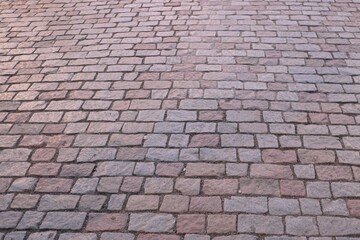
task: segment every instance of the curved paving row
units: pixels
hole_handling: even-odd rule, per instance
[[[360,240],[360,4],[357,0],[62,0],[7,0],[0,3],[0,239],[63,240],[258,240]]]

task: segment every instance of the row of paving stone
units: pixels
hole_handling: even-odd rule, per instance
[[[359,167],[322,165],[314,166],[310,164],[302,165],[290,165],[266,163],[254,163],[250,164],[244,163],[226,163],[228,164],[217,163],[157,164],[155,173],[155,164],[150,162],[146,163],[139,163],[124,161],[104,161],[96,164],[92,163],[64,164],[63,166],[58,163],[37,163],[32,165],[25,162],[4,162],[0,164],[1,168],[0,172],[2,192],[6,190],[14,178],[23,177],[27,176],[29,180],[38,177],[42,177],[39,184],[43,181],[50,183],[49,177],[53,178],[53,184],[62,183],[66,183],[66,186],[71,186],[73,182],[79,182],[80,186],[80,179],[76,180],[71,178],[87,177],[91,177],[94,183],[98,182],[99,177],[116,176],[145,176],[149,177],[156,176],[176,176],[183,175],[187,177],[245,177],[276,180],[277,179],[295,179],[326,181],[332,181],[333,186],[344,184],[347,182],[334,182],[337,181],[349,181],[348,186],[352,185],[350,182],[359,180]],[[33,190],[42,192],[42,187],[38,187]],[[31,181],[34,185],[37,182]],[[342,194],[333,194],[337,196]]]
[[[217,213],[223,211],[229,213],[246,213],[278,215],[308,215],[349,216],[358,217],[360,213],[358,207],[359,200],[349,199],[345,200],[341,199],[333,200],[323,197],[330,197],[325,184],[314,183],[310,185],[308,191],[319,190],[318,194],[313,192],[311,198],[305,198],[301,196],[301,190],[295,193],[291,192],[282,184],[281,192],[284,198],[274,197],[277,193],[266,193],[274,196],[272,197],[259,196],[255,197],[248,196],[244,197],[230,195],[236,190],[236,185],[233,184],[220,194],[227,195],[222,197],[218,196],[205,196],[208,195],[214,195],[209,191],[215,191],[208,185],[206,185],[206,191],[202,196],[198,196],[200,179],[179,179],[176,183],[176,189],[184,195],[174,194],[173,195],[164,193],[169,190],[164,185],[162,195],[157,195],[145,192],[137,195],[125,195],[126,191],[121,194],[116,194],[117,191],[109,192],[102,192],[96,195],[90,190],[82,195],[68,194],[59,195],[49,194],[44,195],[24,193],[15,194],[11,193],[1,195],[1,210],[6,211],[27,210],[29,214],[36,210],[45,212],[50,211],[79,209],[81,211],[95,211],[104,210],[109,211],[124,210],[132,212],[135,211],[157,211],[171,213],[195,213],[199,212],[206,213]],[[216,184],[219,183],[215,180],[205,184]],[[299,199],[289,198],[295,196],[299,197]],[[7,222],[4,222],[2,227],[6,226]],[[31,225],[30,229],[36,226]],[[230,183],[235,181],[228,180]],[[270,185],[269,188],[275,188]],[[186,187],[185,184],[191,185]]]
[[[130,147],[123,147],[117,148],[113,147],[73,148],[61,148],[61,140],[67,139],[65,135],[60,136],[33,136],[34,140],[38,140],[38,144],[41,145],[45,142],[50,146],[46,149],[34,144],[33,147],[39,147],[34,150],[26,148],[4,149],[0,152],[0,162],[25,162],[29,159],[33,162],[49,162],[52,160],[59,163],[74,162],[88,162],[116,160],[120,160],[125,161],[127,160],[138,161],[142,160],[171,162],[179,160],[179,153],[184,153],[188,151],[193,153],[193,159],[180,158],[184,161],[195,161],[224,162],[236,162],[238,158],[240,162],[257,163],[261,162],[268,163],[281,163],[294,164],[299,163],[306,164],[337,163],[355,165],[351,167],[356,168],[359,152],[354,150],[336,150],[310,149],[281,149],[273,148],[279,146],[269,146],[265,149],[243,148],[209,148],[205,147],[201,148],[152,148]],[[205,134],[192,137],[199,140],[198,144],[209,141],[214,140],[214,135],[207,135]],[[91,140],[96,141],[96,134]]]
[[[111,240],[115,239],[128,240],[159,240],[157,239],[166,240],[211,240],[209,239],[218,240],[258,240],[262,239],[269,240],[314,240],[332,240],[332,237],[296,237],[287,235],[275,236],[268,236],[263,238],[248,234],[242,234],[217,236],[211,237],[210,235],[202,234],[185,234],[183,238],[177,235],[171,234],[143,234],[141,233],[137,235],[129,233],[103,232],[100,236],[95,233],[62,233],[57,235],[56,231],[46,231],[35,233],[27,233],[23,231],[17,231],[4,234],[0,233],[0,237],[5,236],[5,239],[12,239],[21,240],[25,239],[36,240],[56,240],[54,239],[63,240],[71,240],[75,239],[88,240]],[[335,240],[355,240],[359,238],[353,237],[336,237]]]
[[[354,235],[359,234],[359,219],[328,216],[306,217],[308,216],[286,216],[285,218],[278,216],[247,214],[232,215],[230,214],[213,214],[207,216],[203,214],[180,214],[176,216],[172,214],[147,212],[141,213],[89,213],[88,217],[86,212],[49,212],[45,214],[41,212],[26,212],[19,224],[18,222],[22,216],[22,212],[5,212],[1,213],[1,217],[6,222],[2,224],[2,228],[13,228],[24,229],[33,228],[38,225],[41,230],[81,230],[87,218],[85,230],[89,232],[120,231],[127,230],[131,232],[168,233],[174,232],[175,227],[177,233],[181,234],[188,233],[208,233],[212,234],[235,233],[251,233],[273,235],[281,235],[286,234],[296,236],[331,236]]]
[[[202,193],[209,195],[230,195],[239,192],[245,194],[284,196],[305,196],[318,198],[341,197],[359,197],[359,183],[356,182],[344,181],[339,182],[335,180],[348,180],[348,176],[336,177],[336,173],[329,171],[329,175],[336,179],[331,182],[315,180],[313,174],[311,167],[298,167],[296,174],[301,178],[294,180],[285,169],[280,166],[261,169],[267,173],[255,175],[250,178],[245,176],[247,171],[246,166],[233,164],[227,165],[227,177],[232,177],[234,178],[217,180],[206,178],[225,177],[224,170],[225,166],[220,164],[187,164],[186,177],[177,178],[176,181],[170,175],[179,170],[175,168],[183,166],[167,166],[159,167],[157,171],[157,175],[168,177],[153,177],[129,176],[132,172],[120,171],[124,167],[129,169],[127,164],[110,164],[105,167],[101,166],[104,171],[94,177],[87,178],[77,175],[77,180],[73,178],[41,176],[41,178],[33,177],[22,177],[14,179],[10,178],[1,178],[1,192],[17,192],[32,191],[38,193],[70,192],[83,194],[96,191],[101,192],[115,192],[120,190],[124,192],[139,192],[143,191],[148,194],[169,193],[173,192],[175,183],[175,189],[186,194],[187,190],[183,184],[189,184],[193,187],[197,186],[199,195],[200,189],[201,178],[203,178],[202,185]],[[220,185],[218,187],[210,186],[215,183]],[[173,172],[164,173],[163,170],[169,170]],[[144,172],[151,169],[147,168],[143,168]],[[288,174],[288,176],[283,177],[282,174]],[[89,166],[80,166],[86,168]],[[106,169],[108,173],[104,173]]]

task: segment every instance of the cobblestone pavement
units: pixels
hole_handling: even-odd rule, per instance
[[[2,0],[0,7],[0,239],[63,240],[256,240],[360,240],[360,4],[357,0],[50,0]]]

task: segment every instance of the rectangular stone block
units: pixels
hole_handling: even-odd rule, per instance
[[[173,228],[174,228],[176,219],[173,215],[169,214],[147,213],[132,213],[134,214],[130,214],[129,231],[142,232],[148,232],[152,233],[163,232],[172,232]]]
[[[241,214],[239,215],[238,216],[238,224],[237,229],[239,233],[247,233],[268,234],[266,235],[275,234],[283,234],[284,232],[284,226],[281,217],[272,216],[254,215],[248,214],[250,215]]]

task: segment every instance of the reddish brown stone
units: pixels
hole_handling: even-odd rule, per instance
[[[184,164],[182,163],[159,163],[156,167],[156,175],[163,176],[174,176],[172,177],[178,176],[182,172],[184,168]]]
[[[126,207],[126,210],[133,211],[152,210],[157,210],[159,206],[159,196],[153,195],[131,195],[128,200]]]
[[[297,162],[296,152],[293,150],[285,150],[271,149],[267,149],[262,151],[262,158],[265,163],[293,163]]]
[[[124,192],[139,192],[141,188],[143,180],[143,177],[125,177],[121,186],[120,190]]]
[[[207,219],[207,232],[210,233],[229,233],[236,232],[236,220],[237,216],[235,215],[217,214],[213,214],[215,215],[209,215]]]
[[[213,134],[199,134],[193,136],[190,141],[189,147],[214,147],[218,146],[219,142],[219,135]]]
[[[304,164],[309,164],[326,163],[330,163],[335,162],[335,152],[330,150],[315,150],[299,149],[298,152],[299,161]]]
[[[202,190],[204,194],[209,195],[226,195],[237,194],[239,185],[238,180],[234,179],[213,179],[215,180],[206,179],[204,182],[203,188]]]
[[[224,119],[224,112],[220,111],[200,111],[199,116],[199,120],[204,121],[220,121]]]
[[[351,200],[347,200],[347,206],[349,210],[350,214],[351,215],[355,217],[360,217],[360,200],[350,199]]]
[[[41,176],[56,176],[59,171],[61,164],[55,163],[39,163],[32,165],[29,170],[28,174],[32,175]]]
[[[220,197],[192,197],[190,203],[190,211],[193,212],[221,212],[222,210],[222,203]]]
[[[188,165],[187,163],[185,175],[191,177],[197,176],[202,177],[209,176],[217,176],[217,177],[221,176],[225,174],[225,164],[217,164],[199,163],[189,163]]]
[[[164,198],[160,208],[160,211],[165,212],[187,212],[187,211],[189,207],[189,198],[188,196],[174,195],[165,195]]]
[[[320,180],[328,180],[326,181],[333,180],[352,180],[352,174],[351,167],[349,166],[331,166],[319,165],[315,167],[317,175]]]
[[[126,226],[127,222],[128,216],[127,214],[109,213],[90,213],[89,215],[87,224],[86,229],[88,231],[105,231],[120,230],[124,230]]]
[[[279,196],[280,194],[280,189],[278,180],[272,179],[259,179],[243,178],[241,179],[240,180],[240,189],[241,193],[245,194],[256,195],[266,195]]]
[[[176,227],[178,233],[201,233],[205,232],[205,215],[201,214],[184,214],[178,216],[177,221]]]
[[[56,153],[56,149],[46,148],[39,148],[41,149],[37,149],[33,154],[31,158],[32,160],[33,161],[50,161],[54,157]]]
[[[305,196],[305,188],[304,183],[303,181],[295,180],[281,180],[280,183],[280,187],[281,195],[284,196]]]
[[[293,174],[291,169],[290,166],[281,165],[273,164],[252,164],[250,167],[250,175],[251,177],[262,178],[285,179],[291,179],[293,178]]]
[[[73,181],[72,179],[56,178],[41,178],[37,183],[35,191],[40,192],[69,192],[71,188]]]

